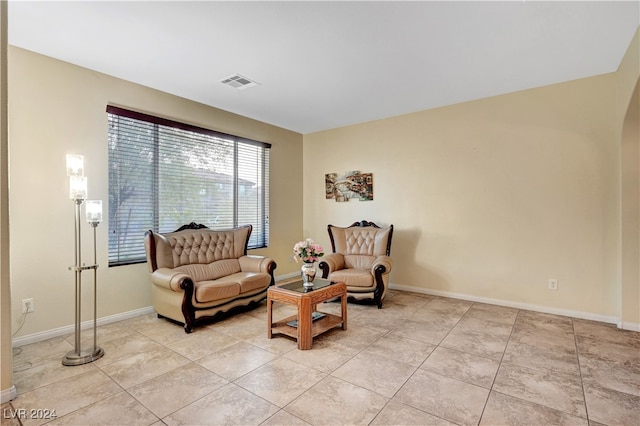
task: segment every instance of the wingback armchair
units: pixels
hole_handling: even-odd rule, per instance
[[[393,263],[390,252],[393,230],[393,224],[385,228],[380,227],[374,223],[363,220],[355,223],[346,228],[328,225],[328,232],[330,237],[333,253],[324,256],[319,264],[323,278],[335,281],[344,282],[347,287],[348,301],[355,303],[376,304],[380,310],[389,282],[389,276]]]

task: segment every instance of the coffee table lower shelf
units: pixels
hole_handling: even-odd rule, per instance
[[[312,322],[311,333],[312,339],[323,333],[333,328],[339,327],[343,327],[343,319],[339,316],[326,313],[322,313],[326,316]],[[297,315],[293,315],[282,320],[273,323],[271,329],[272,333],[279,333],[297,339],[298,337],[298,328],[286,324],[297,319]]]

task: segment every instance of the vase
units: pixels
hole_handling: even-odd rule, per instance
[[[303,286],[308,287],[313,287],[313,281],[315,277],[316,273],[316,269],[315,262],[304,262],[301,268],[301,273],[303,281]]]

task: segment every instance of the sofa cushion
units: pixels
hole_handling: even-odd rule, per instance
[[[195,281],[201,281],[214,280],[240,271],[239,261],[236,259],[228,259],[224,260],[221,260],[207,264],[200,264],[184,265],[173,269],[187,274]]]
[[[265,273],[249,272],[239,272],[213,280],[206,280],[194,283],[196,290],[195,289],[196,301],[199,303],[206,303],[230,297],[235,297],[243,293],[250,292],[268,287],[271,281],[271,276]]]
[[[194,264],[192,265],[185,265],[174,268],[173,270],[186,274],[195,282],[207,281],[212,279],[211,275],[210,266],[207,264]]]
[[[241,271],[239,260],[237,259],[227,259],[225,260],[221,260],[214,262],[209,265],[210,267],[211,279],[216,279],[234,274]]]
[[[237,279],[240,285],[241,289],[241,293],[249,292],[255,290],[262,288],[267,288],[271,282],[271,278],[269,274],[264,273],[250,272],[239,272],[228,277],[231,279]]]
[[[220,279],[222,280],[209,281],[211,280],[196,282],[194,283],[195,289],[195,298],[198,303],[205,303],[237,296],[240,294],[240,286],[237,282]]]

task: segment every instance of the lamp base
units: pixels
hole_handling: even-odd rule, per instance
[[[74,366],[86,364],[94,361],[100,358],[104,355],[104,350],[98,346],[93,350],[84,350],[79,353],[75,350],[71,351],[64,356],[62,360],[62,364],[66,366]]]

